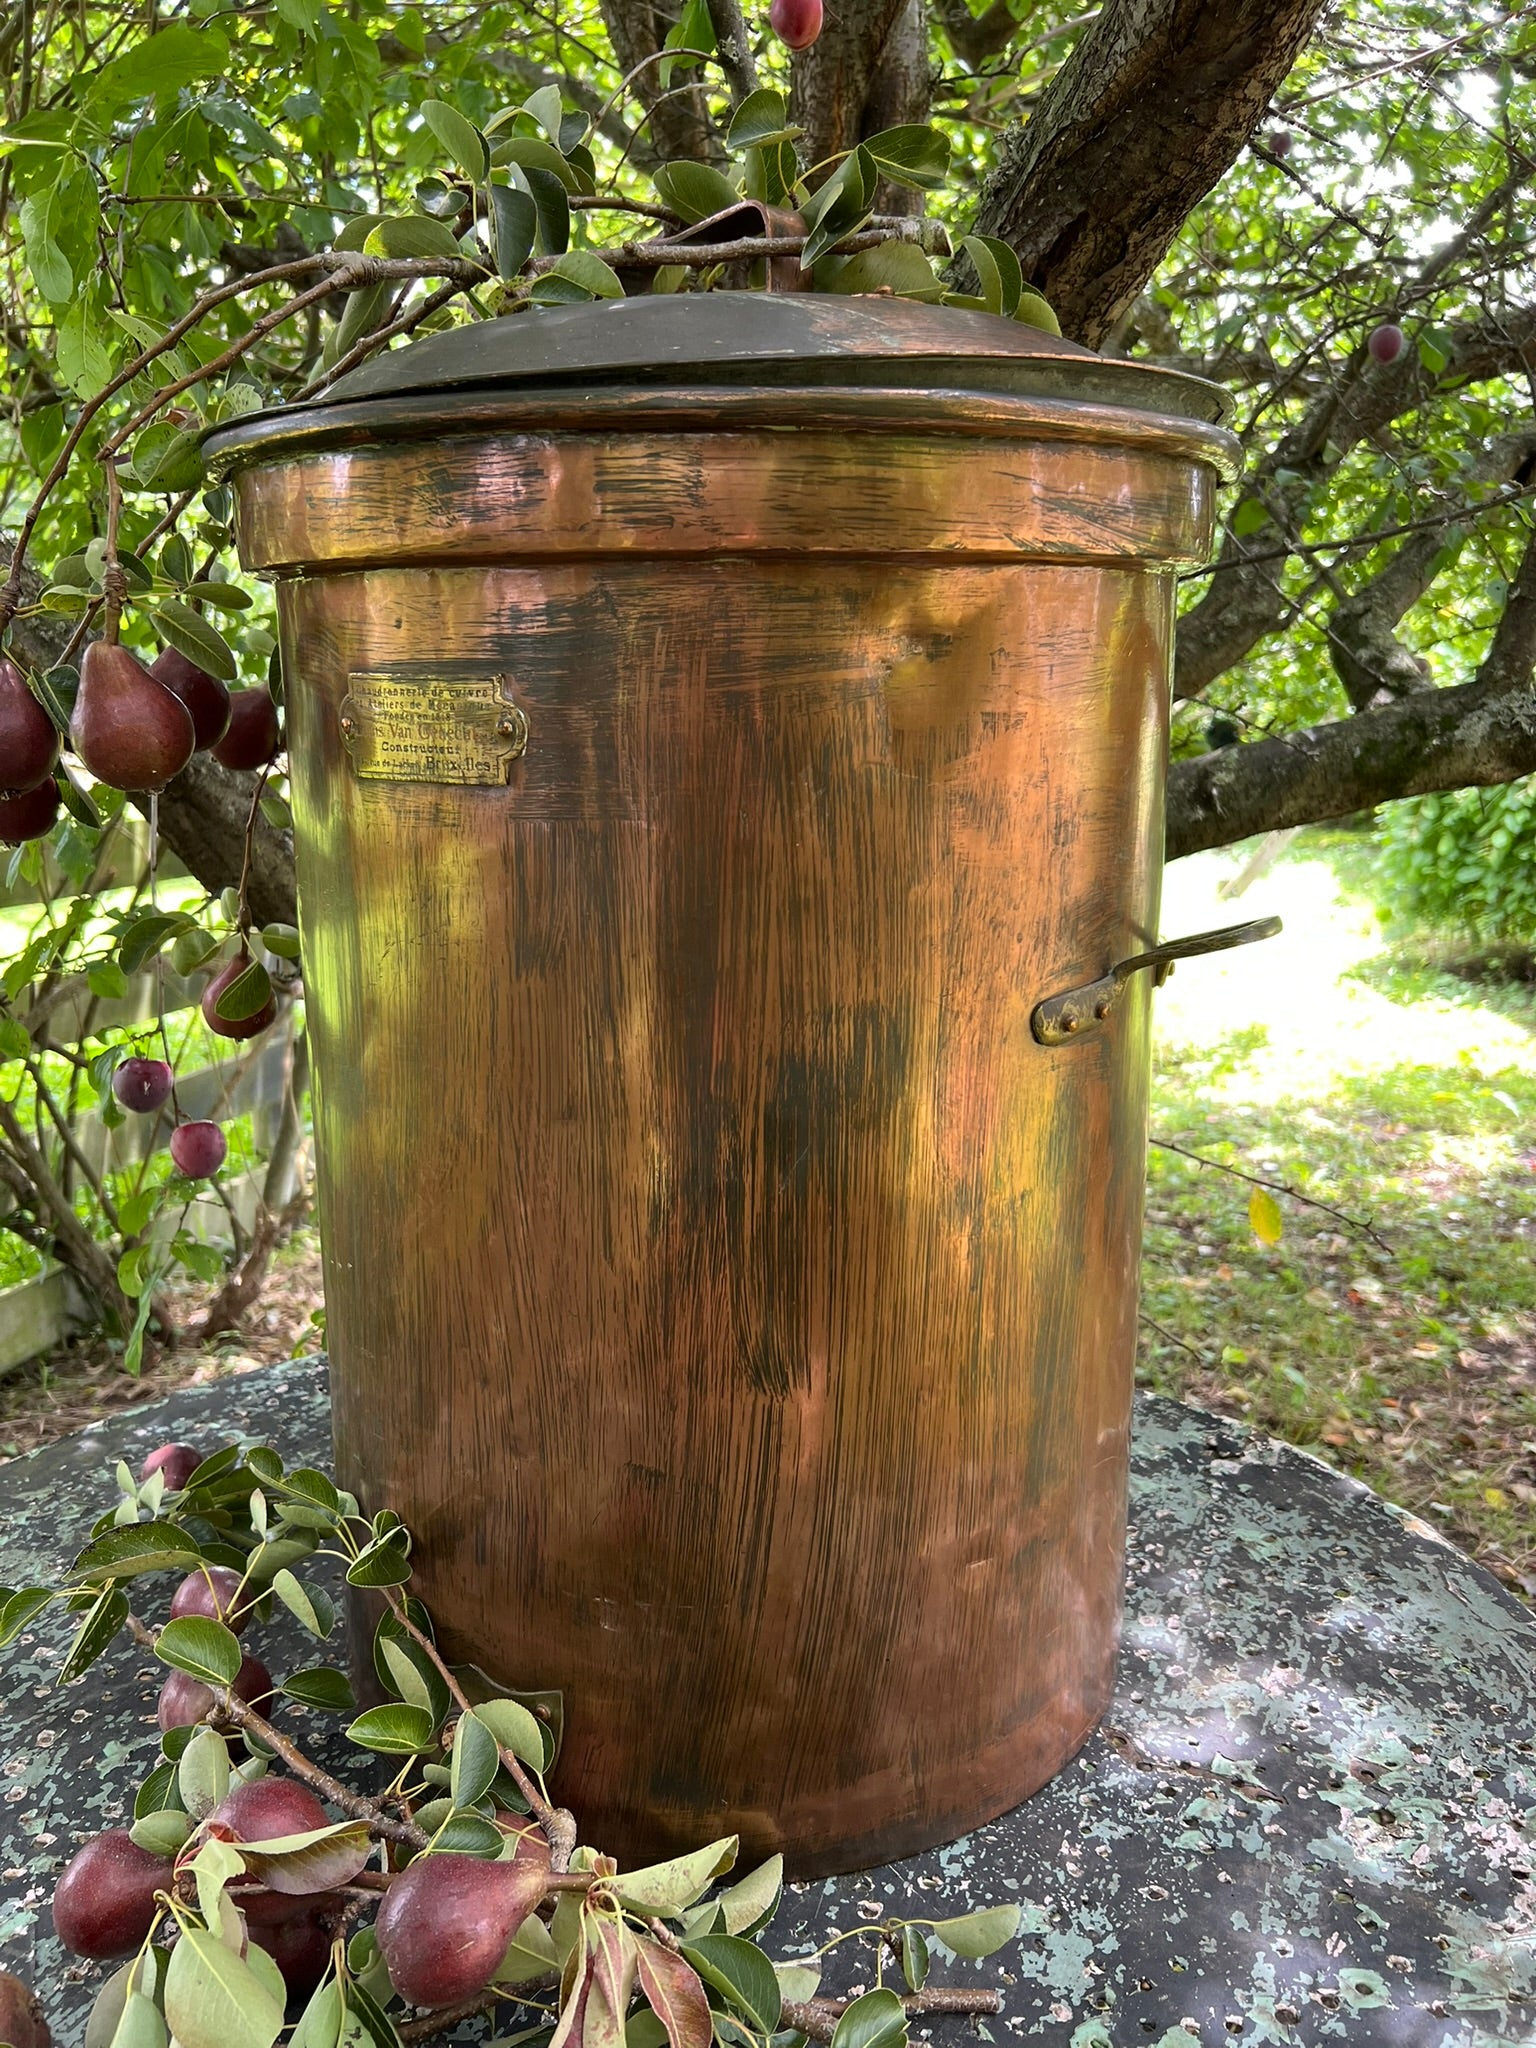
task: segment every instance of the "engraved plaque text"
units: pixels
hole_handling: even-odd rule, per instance
[[[511,696],[511,678],[505,675],[448,681],[423,677],[354,672],[340,710],[341,736],[359,778],[466,786],[504,785],[513,762],[525,751],[528,735],[527,717]]]

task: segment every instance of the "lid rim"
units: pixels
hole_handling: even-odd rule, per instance
[[[1242,469],[1242,444],[1217,421],[1093,399],[961,388],[848,385],[723,385],[535,388],[513,384],[467,392],[404,393],[347,405],[282,408],[214,427],[204,435],[204,453],[214,476],[344,449],[431,438],[463,440],[503,431],[548,436],[655,432],[725,434],[780,429],[1057,440],[1067,438],[1103,445],[1128,445],[1208,464],[1230,482]]]

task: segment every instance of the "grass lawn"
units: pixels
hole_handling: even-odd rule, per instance
[[[1152,1135],[1308,1194],[1349,1221],[1280,1194],[1283,1236],[1265,1245],[1249,1222],[1250,1186],[1155,1146],[1150,1157],[1139,1376],[1143,1384],[1247,1419],[1318,1453],[1439,1526],[1517,1589],[1536,1596],[1536,991],[1527,985],[1470,982],[1435,968],[1410,942],[1387,940],[1368,896],[1369,844],[1350,834],[1314,832],[1296,839],[1278,865],[1233,901],[1217,894],[1253,847],[1180,861],[1167,873],[1162,930],[1170,936],[1277,911],[1286,921],[1282,938],[1180,968],[1158,997]]]

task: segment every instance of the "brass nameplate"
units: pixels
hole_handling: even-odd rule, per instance
[[[352,675],[340,711],[340,730],[358,778],[465,786],[505,785],[513,762],[524,752],[528,737],[528,718],[511,697],[511,679],[505,675],[454,681],[360,672]]]

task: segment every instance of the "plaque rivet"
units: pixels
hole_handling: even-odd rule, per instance
[[[350,738],[356,733],[356,720],[349,715],[343,715],[340,720],[340,730],[345,737]]]

